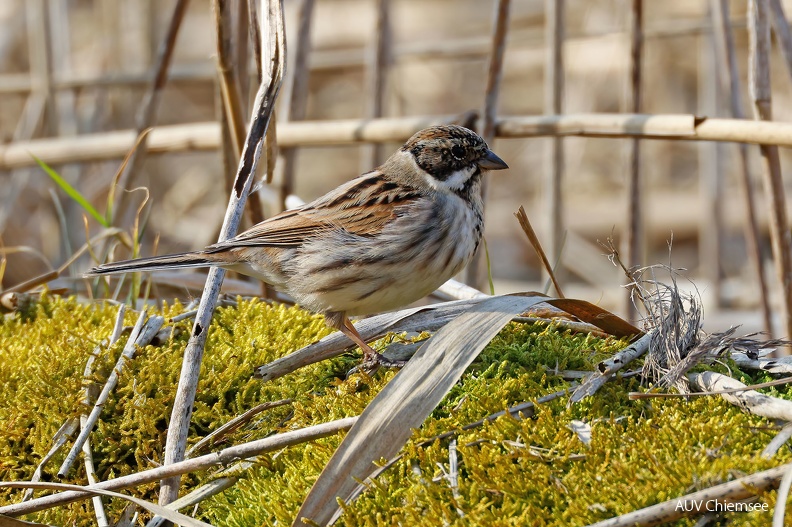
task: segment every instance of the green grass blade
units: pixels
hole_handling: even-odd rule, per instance
[[[31,155],[38,164],[61,189],[87,212],[97,220],[103,227],[110,227],[108,221],[91,205],[89,201],[65,180],[53,169],[43,161],[31,153]]]

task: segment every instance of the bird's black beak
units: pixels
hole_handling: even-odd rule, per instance
[[[498,170],[505,169],[509,168],[507,164],[493,152],[491,150],[487,150],[487,152],[478,162],[479,167],[486,170]]]

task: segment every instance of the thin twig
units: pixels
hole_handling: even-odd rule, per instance
[[[564,73],[563,46],[565,35],[565,0],[545,0],[545,28],[546,54],[545,58],[544,113],[550,115],[557,115],[563,113],[564,99]],[[564,151],[562,138],[557,137],[548,141],[545,159],[544,200],[548,212],[547,233],[548,252],[555,259],[559,258],[564,230],[563,213],[563,203],[561,191],[564,174]],[[557,286],[554,273],[550,273],[551,280]]]
[[[251,121],[219,240],[223,241],[236,233],[244,209],[244,205],[254,178],[277,95],[282,82],[286,51],[281,1],[277,0],[267,0],[269,10],[267,17],[262,20],[263,71],[266,75],[258,90]],[[211,319],[225,272],[219,268],[212,268],[207,279],[190,339],[185,350],[179,382],[169,425],[164,458],[165,466],[181,461],[184,457],[193,404],[197,388],[202,358]],[[159,504],[164,505],[176,499],[181,478],[177,476],[161,481]]]
[[[629,268],[638,267],[643,259],[643,242],[642,191],[640,165],[640,141],[636,138],[630,144],[630,166],[627,193],[628,205],[626,241],[626,260]],[[631,16],[630,76],[629,106],[631,113],[640,113],[642,105],[642,73],[643,51],[643,0],[632,0]],[[634,318],[636,314],[631,301],[632,292],[628,287],[627,292],[625,312],[632,314],[627,318]]]

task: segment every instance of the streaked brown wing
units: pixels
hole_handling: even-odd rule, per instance
[[[377,172],[372,172],[343,185],[318,199],[297,209],[283,212],[256,225],[232,239],[210,246],[207,250],[223,250],[233,247],[256,246],[289,247],[299,246],[307,239],[333,229],[341,228],[352,234],[363,236],[372,236],[378,234],[396,215],[401,207],[416,198],[418,194],[413,189],[404,189],[383,180]]]

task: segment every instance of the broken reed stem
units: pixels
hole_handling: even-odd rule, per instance
[[[177,36],[189,4],[189,0],[177,0],[164,38],[158,50],[154,68],[154,75],[145,93],[137,114],[136,123],[136,136],[141,136],[145,131],[156,123],[156,116],[167,79],[167,73],[171,60]],[[149,137],[145,136],[133,153],[125,169],[121,174],[117,182],[118,189],[125,190],[131,185],[142,166],[146,156]],[[125,225],[129,222],[127,216],[135,210],[129,197],[129,193],[121,191],[116,194],[115,213],[115,220],[117,225]]]
[[[294,58],[291,92],[289,99],[288,121],[302,121],[306,115],[310,73],[309,66],[309,59],[311,48],[311,26],[314,10],[315,0],[303,0],[300,7],[297,37],[297,41],[294,47],[295,60]],[[286,198],[294,192],[294,181],[296,166],[296,148],[282,148],[282,158],[283,181],[280,196],[281,209],[285,209]]]
[[[792,336],[792,238],[789,231],[784,184],[782,177],[779,154],[777,146],[763,145],[760,149],[762,158],[764,186],[768,208],[770,209],[769,228],[778,281],[781,287],[782,303],[781,315],[785,335]],[[750,92],[756,120],[772,121],[772,114],[769,55],[770,49],[770,31],[767,0],[749,0],[749,74]]]
[[[243,212],[245,202],[252,185],[277,96],[282,82],[286,51],[281,0],[262,0],[267,9],[266,17],[262,17],[262,70],[267,73],[257,92],[254,109],[224,221],[218,241],[222,241],[236,234]],[[169,425],[164,458],[165,465],[173,464],[184,459],[193,403],[196,393],[203,353],[210,323],[225,272],[219,268],[212,268],[207,279],[190,339],[185,350],[179,382]],[[180,477],[176,476],[161,482],[159,503],[164,505],[177,499]]]
[[[743,198],[746,209],[746,221],[744,225],[744,235],[748,254],[753,266],[759,288],[764,330],[768,335],[772,335],[772,322],[767,285],[760,242],[760,237],[754,198],[752,169],[750,165],[748,147],[743,143],[738,143],[741,166],[740,177]],[[712,0],[711,9],[716,36],[721,44],[715,48],[720,54],[720,60],[725,67],[719,68],[722,82],[729,94],[731,117],[744,120],[745,116],[742,106],[742,94],[734,40],[731,28],[728,0]]]
[[[546,46],[544,96],[544,113],[550,115],[558,115],[563,113],[564,91],[564,77],[563,44],[565,36],[565,0],[545,0],[545,36]],[[563,202],[561,191],[565,168],[563,142],[562,137],[555,137],[548,141],[545,160],[545,172],[544,201],[548,210],[547,237],[547,251],[555,260],[559,259],[565,227],[563,220]],[[550,271],[551,278],[555,285],[555,278]]]
[[[626,238],[626,259],[628,268],[634,268],[640,265],[643,259],[643,230],[642,203],[642,188],[640,174],[640,141],[636,138],[631,141],[630,148],[630,160],[627,193],[628,204]],[[642,104],[643,17],[643,0],[632,0],[630,23],[631,44],[630,49],[630,74],[629,107],[631,112],[639,114]],[[631,300],[632,293],[628,287],[626,291],[625,308],[624,312],[628,314],[628,318],[634,318],[637,314]]]
[[[483,115],[480,134],[489,145],[493,148],[497,117],[497,107],[502,77],[503,65],[510,12],[510,0],[498,0],[494,24],[491,49],[488,66]],[[480,290],[482,284],[483,264],[483,251],[477,251],[467,266],[465,273],[465,283]],[[483,178],[481,184],[481,191],[485,206],[488,192],[488,178]]]

